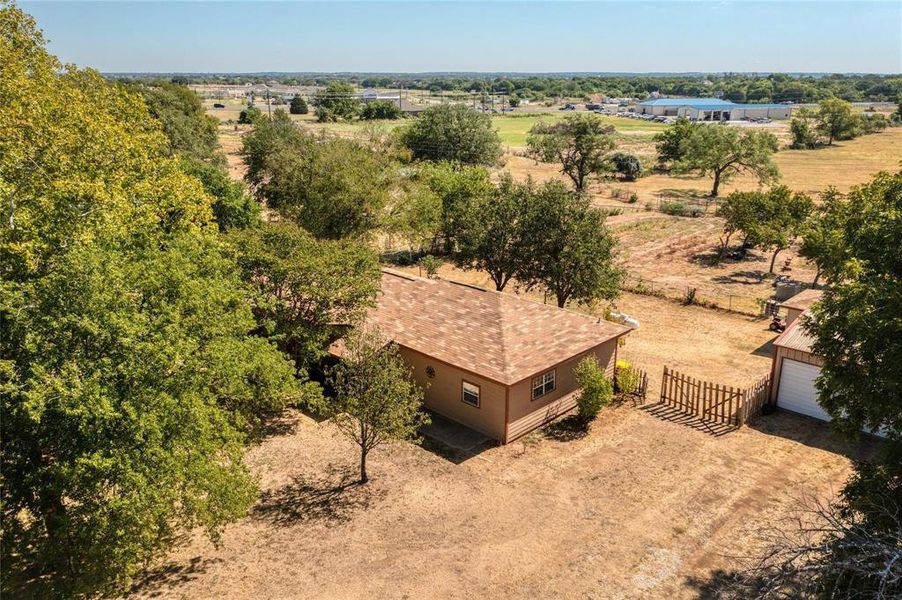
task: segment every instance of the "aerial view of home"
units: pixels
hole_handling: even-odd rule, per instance
[[[277,1],[0,0],[0,597],[30,599],[543,599],[902,600],[902,3],[876,0],[746,1]]]

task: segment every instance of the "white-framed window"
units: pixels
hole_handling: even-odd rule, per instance
[[[462,381],[462,392],[461,401],[475,407],[480,407],[480,387],[477,385],[466,381]]]
[[[552,370],[532,379],[532,399],[534,400],[551,392],[554,391],[556,383],[555,370]]]

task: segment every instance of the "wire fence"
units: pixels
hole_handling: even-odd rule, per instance
[[[658,297],[679,302],[684,304],[722,310],[754,317],[764,316],[768,304],[767,300],[751,296],[727,294],[719,294],[692,286],[678,286],[645,278],[629,276],[620,287],[625,291],[636,294]]]

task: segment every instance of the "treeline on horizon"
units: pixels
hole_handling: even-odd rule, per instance
[[[214,84],[231,85],[277,83],[295,86],[323,86],[336,81],[351,83],[362,87],[397,88],[434,93],[499,93],[518,98],[540,100],[552,97],[586,97],[596,95],[643,98],[655,91],[668,96],[717,96],[736,102],[761,103],[791,101],[797,103],[811,103],[834,97],[853,102],[882,101],[897,101],[902,94],[902,75],[856,74],[797,74],[775,73],[766,75],[734,73],[722,74],[558,74],[371,74],[349,73],[322,74],[284,73],[218,74],[205,73],[195,74],[123,74],[109,74],[116,79],[167,79],[180,84]]]

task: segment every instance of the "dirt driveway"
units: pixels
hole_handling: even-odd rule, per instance
[[[285,419],[285,430],[252,450],[247,459],[265,492],[249,516],[226,529],[219,549],[199,537],[179,549],[134,592],[137,597],[196,598],[627,598],[694,597],[698,592],[687,580],[736,563],[733,558],[754,551],[755,531],[787,515],[807,496],[825,497],[837,490],[849,472],[848,456],[860,450],[835,441],[824,426],[787,414],[762,418],[754,427],[717,437],[659,419],[638,408],[617,407],[606,410],[586,437],[564,441],[539,431],[512,445],[491,448],[459,464],[415,445],[399,444],[377,451],[371,462],[371,483],[364,487],[353,484],[354,448],[330,426],[294,412]]]

